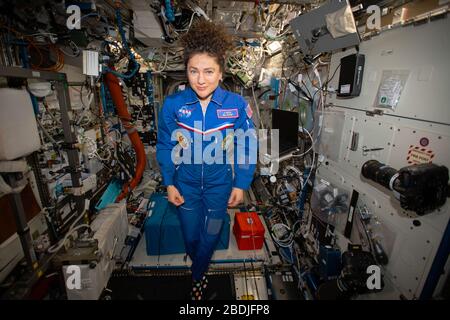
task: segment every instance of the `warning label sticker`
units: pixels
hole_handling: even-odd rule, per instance
[[[408,150],[407,160],[408,164],[414,164],[431,163],[434,157],[435,157],[435,153],[431,150],[428,148],[421,147],[412,145],[411,144]]]

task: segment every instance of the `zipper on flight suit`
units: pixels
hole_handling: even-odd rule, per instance
[[[202,146],[201,150],[202,154],[202,161],[201,178],[201,188],[203,191],[203,174],[204,166],[203,168],[204,163],[203,156],[203,137],[205,130],[205,116],[209,106],[209,102],[204,114],[203,112],[201,102],[198,103],[200,103],[203,120],[202,123],[202,132],[203,130],[202,137]]]

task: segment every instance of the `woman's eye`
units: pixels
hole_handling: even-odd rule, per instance
[[[190,72],[191,74],[195,74],[196,72],[196,70],[191,70]]]
[[[212,75],[213,73],[213,71],[207,71],[205,72],[209,75]]]

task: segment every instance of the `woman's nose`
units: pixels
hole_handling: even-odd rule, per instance
[[[198,84],[204,84],[205,82],[204,77],[202,73],[199,73],[198,78],[197,80]]]

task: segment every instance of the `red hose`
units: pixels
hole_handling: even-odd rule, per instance
[[[131,118],[124,100],[118,78],[110,72],[105,74],[105,83],[108,87],[119,117],[124,127],[127,131],[128,135],[136,154],[137,162],[135,172],[135,176],[128,182],[124,185],[122,191],[115,201],[118,202],[128,195],[127,194],[137,186],[141,179],[146,165],[145,153],[144,146],[135,127],[130,122]]]

